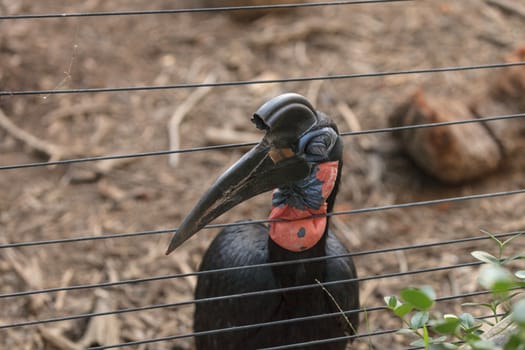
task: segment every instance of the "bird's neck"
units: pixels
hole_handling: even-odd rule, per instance
[[[338,177],[339,161],[330,161],[313,165],[311,174],[303,180],[278,188],[274,193],[272,203],[272,210],[269,217],[272,221],[269,232],[271,241],[283,249],[293,253],[306,252],[324,242],[323,238],[327,232],[328,220],[326,215],[332,206],[334,198],[332,194],[335,189]],[[322,244],[323,249],[324,253],[324,244]]]

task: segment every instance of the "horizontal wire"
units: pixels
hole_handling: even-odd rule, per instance
[[[381,3],[389,3],[413,1],[416,0],[341,0],[339,1],[316,2],[306,3],[296,3],[278,4],[234,6],[213,7],[199,8],[172,9],[154,10],[119,11],[103,12],[52,13],[36,14],[6,15],[0,16],[0,20],[44,19],[55,18],[88,17],[128,16],[143,15],[156,15],[171,14],[192,13],[215,12],[226,12],[244,10],[256,10],[279,9],[291,8],[312,7],[323,7],[345,5],[370,4]]]
[[[507,315],[507,313],[498,313],[496,314],[486,315],[478,317],[475,317],[475,319],[480,320],[488,319],[493,318],[498,318],[503,317]],[[425,346],[417,346],[413,347],[406,348],[403,350],[418,350],[425,349]],[[451,343],[455,344],[461,344],[465,342],[463,341],[456,341]]]
[[[0,170],[8,170],[57,165],[62,165],[76,163],[116,159],[131,158],[165,155],[180,153],[187,153],[214,150],[229,149],[252,146],[258,145],[258,142],[243,142],[245,143],[226,144],[210,146],[205,146],[181,149],[173,150],[167,150],[118,155],[114,155],[71,159],[48,162],[43,162],[8,165],[0,166]],[[516,114],[511,114],[449,121],[443,122],[415,124],[401,126],[354,131],[342,132],[340,135],[344,137],[349,136],[356,136],[368,134],[392,132],[424,128],[431,128],[435,127],[487,122],[525,117],[525,113],[520,113]]]
[[[27,296],[39,294],[87,289],[112,287],[125,285],[151,282],[169,279],[173,279],[199,276],[219,273],[230,272],[248,269],[282,266],[303,263],[308,263],[350,257],[389,253],[393,252],[428,248],[452,244],[457,244],[490,239],[491,237],[484,235],[485,236],[472,237],[450,240],[395,247],[375,249],[336,255],[292,260],[240,266],[226,268],[192,272],[176,274],[172,274],[142,278],[92,284],[57,287],[44,289],[32,290],[0,294],[0,299]],[[494,234],[495,238],[502,238],[524,234],[524,230],[504,233]]]
[[[370,337],[395,333],[402,329],[396,329],[382,330],[356,335],[351,335],[326,339],[317,340],[299,343],[278,346],[272,347],[260,348],[256,350],[283,350],[292,349],[300,347],[309,347],[309,346],[325,344],[346,340],[346,341],[358,338]],[[484,319],[498,317],[506,315],[504,314],[499,314],[495,315],[487,315],[476,318],[478,319]],[[415,348],[409,348],[412,349],[424,349],[424,347],[417,347]]]
[[[84,13],[62,14],[55,14],[54,17],[74,17],[97,16],[147,14],[152,14],[186,12],[203,12],[207,10],[211,11],[226,10],[255,9],[260,8],[296,7],[315,6],[320,6],[342,4],[361,3],[396,2],[412,0],[369,0],[367,1],[336,1],[329,3],[290,4],[276,5],[246,6],[206,9],[190,9],[197,11],[179,10],[170,10],[148,11],[142,12],[124,11],[120,13]],[[113,159],[118,158],[139,157],[144,156],[166,154],[190,152],[207,149],[220,149],[255,145],[256,141],[251,143],[226,145],[222,145],[207,147],[196,148],[185,150],[151,152],[129,155],[113,156],[109,156],[110,158],[99,157],[85,158],[78,160],[73,160],[70,162],[77,162],[99,160],[103,160],[95,158]],[[344,337],[303,343],[286,345],[278,347],[264,348],[268,350],[287,349],[302,346],[309,346],[317,344],[321,344],[348,339],[352,339],[396,332],[398,330],[383,330],[379,331],[366,333]],[[345,133],[343,136],[359,134],[368,134],[376,132],[381,132],[401,130],[416,128],[433,127],[443,125],[465,124],[466,123],[483,121],[482,120],[468,120],[430,124],[426,124],[391,128],[379,129]],[[338,312],[331,314],[319,315],[301,318],[271,322],[260,324],[237,327],[233,327],[228,329],[208,331],[212,334],[227,331],[241,330],[245,327],[254,327],[269,326],[275,324],[294,322],[326,317],[333,317],[342,314]],[[25,91],[4,93],[6,92],[0,90],[0,96],[5,95],[23,95],[63,93],[74,93],[77,91],[71,90],[55,90],[55,92],[45,91]],[[389,72],[391,73],[370,73],[374,75],[359,75],[334,76],[326,77],[326,79],[341,79],[353,77],[404,74],[425,73],[430,71],[407,71],[403,73]],[[42,18],[50,18],[54,14],[46,14],[42,15],[1,16],[0,19]],[[459,267],[464,267],[458,264],[447,267],[441,267],[422,270],[416,270],[408,275],[420,273]],[[295,81],[302,81],[310,78],[295,78],[302,80],[297,80],[293,79],[269,81],[254,81],[254,84]],[[351,310],[344,313],[351,313],[371,311],[385,309],[385,307],[378,307],[370,309],[365,309]],[[92,349],[102,349],[126,346],[129,345],[136,345],[132,343],[119,344],[111,346],[89,348]],[[85,314],[89,317],[100,316],[105,314],[122,313],[118,311],[132,312],[124,310],[117,310],[117,312]],[[207,332],[197,332],[192,334],[173,336],[178,338],[202,335]],[[378,276],[370,276],[359,279],[355,279],[355,281],[361,280],[362,281],[379,278]],[[416,246],[408,246],[389,250],[391,251],[416,248]],[[472,68],[473,66],[465,69],[477,69],[503,67],[501,64],[497,66]],[[458,240],[453,241],[462,241],[482,239],[488,239],[488,237],[476,237],[470,239]],[[446,244],[442,242],[419,245],[422,246],[432,246]],[[502,119],[507,118],[492,117],[479,119],[486,119],[486,121]],[[331,215],[346,215],[353,211],[333,213]],[[463,297],[466,295],[449,296],[447,300]],[[479,262],[465,264],[464,266],[474,266],[482,263]],[[373,253],[360,252],[348,255],[361,255]],[[157,233],[171,232],[173,230],[158,230]],[[396,277],[385,273],[381,278]],[[124,281],[118,284],[135,283],[130,281]],[[243,85],[251,82],[241,82],[235,85]],[[219,86],[229,86],[231,83],[224,83]],[[511,118],[516,117],[522,117],[524,114],[511,116]],[[176,339],[172,337],[166,337],[165,340]],[[93,240],[93,237],[84,237],[88,240]],[[245,294],[239,297],[249,296],[250,292]],[[111,91],[106,89],[97,92],[101,92]],[[120,234],[119,237],[123,237],[128,234]],[[137,345],[146,342],[140,340]],[[173,85],[168,88],[179,88]],[[444,71],[442,70],[433,70],[433,72]],[[519,65],[525,64],[525,62],[519,62]],[[48,162],[41,165],[51,165]],[[483,294],[488,293],[486,292],[476,292]],[[0,326],[0,329],[9,327]],[[466,70],[464,69],[451,69],[454,70]],[[86,92],[96,92],[98,91],[83,91]],[[342,283],[345,281],[333,281]],[[319,285],[312,285],[313,288]],[[314,78],[310,80],[320,80]],[[156,89],[158,87],[148,87]],[[353,282],[349,280],[345,283]],[[494,317],[492,315],[485,318]],[[424,206],[429,204],[420,204]],[[510,233],[501,235],[510,235]],[[327,282],[322,285],[328,285]],[[200,87],[198,86],[189,86],[192,87]],[[116,91],[124,91],[122,90],[113,90]],[[386,210],[391,208],[380,209]],[[0,167],[1,171],[4,167]],[[148,231],[151,233],[156,231]],[[275,291],[283,291],[279,289]],[[43,293],[41,291],[36,292]]]
[[[361,135],[378,133],[395,132],[407,130],[437,127],[459,125],[474,123],[481,123],[495,121],[500,120],[504,120],[525,117],[525,113],[517,113],[515,114],[511,114],[494,116],[474,118],[458,120],[447,121],[441,122],[425,123],[408,125],[392,127],[371,129],[367,130],[343,132],[339,135],[343,136],[354,136]]]
[[[370,332],[358,335],[350,335],[317,340],[304,342],[285,345],[268,347],[256,349],[259,350],[278,350],[291,349],[299,347],[307,347],[317,345],[329,344],[330,343],[342,341],[348,341],[353,339],[383,335],[394,333],[400,330],[398,329],[391,329],[387,330],[382,330]]]
[[[483,199],[521,194],[525,193],[525,188],[517,190],[470,195],[431,200],[370,207],[314,215],[307,218],[316,218],[324,216],[334,216],[360,214],[381,211],[414,207],[427,206],[448,203],[452,203],[478,199]],[[25,247],[64,243],[68,243],[109,239],[124,238],[161,234],[175,232],[179,229],[177,228],[159,230],[143,231],[128,233],[124,233],[93,236],[87,236],[59,239],[0,244],[0,249]],[[255,224],[262,224],[276,222],[292,221],[294,220],[272,219],[262,219],[258,220],[239,221],[234,223],[212,224],[208,224],[202,228],[207,229],[222,228]]]
[[[176,335],[128,342],[116,344],[88,348],[88,350],[102,350],[127,346],[132,346],[164,341],[175,340],[184,338],[205,336],[258,328],[281,325],[306,321],[317,320],[345,315],[346,316],[357,313],[365,313],[388,310],[387,306],[375,306],[373,307],[367,307],[339,312],[320,314],[279,320],[239,326],[234,326],[225,328],[194,332]],[[491,294],[489,290],[472,292],[448,296],[440,298],[436,298],[435,302],[447,301],[482,295]],[[357,338],[371,336],[368,333],[354,334],[352,338]]]
[[[498,63],[447,67],[427,68],[407,70],[389,71],[332,75],[286,78],[247,80],[218,82],[200,83],[189,83],[158,85],[136,86],[101,88],[58,89],[46,90],[38,90],[0,91],[0,96],[46,95],[66,94],[89,93],[124,92],[137,91],[148,91],[174,89],[201,88],[202,87],[224,87],[239,86],[259,84],[270,84],[296,82],[316,81],[323,80],[335,80],[361,78],[417,74],[432,73],[453,72],[473,70],[502,68],[525,65],[525,61],[514,62]]]
[[[309,284],[297,286],[287,287],[228,295],[226,295],[172,303],[160,304],[101,312],[96,312],[57,317],[30,321],[26,321],[0,325],[0,329],[16,328],[36,325],[94,317],[111,315],[150,310],[175,307],[228,300],[287,292],[316,288],[320,288],[320,284]],[[475,261],[445,266],[441,266],[408,271],[391,273],[354,278],[342,280],[322,282],[322,286],[325,287],[344,284],[362,282],[371,280],[391,278],[426,273],[456,269],[460,268],[478,266],[484,263],[480,261]]]
[[[517,190],[497,192],[454,197],[451,197],[440,199],[405,203],[388,205],[343,211],[327,213],[326,216],[335,216],[357,214],[404,208],[426,206],[448,203],[453,203],[477,199],[484,199],[505,196],[521,194],[525,193],[525,189],[521,189]]]
[[[117,159],[132,158],[154,156],[166,155],[180,153],[184,153],[204,151],[227,149],[244,147],[257,145],[260,142],[244,142],[246,143],[225,144],[208,146],[196,147],[184,149],[156,151],[117,155],[101,156],[89,157],[47,162],[41,162],[22,164],[0,166],[0,170],[7,170],[27,168],[47,166],[62,165],[95,161],[99,161]]]
[[[380,307],[376,307],[365,309],[358,309],[341,312],[336,312],[328,314],[324,314],[300,317],[275,321],[263,322],[264,323],[251,324],[211,330],[195,332],[164,337],[148,339],[116,344],[88,348],[88,350],[100,350],[128,346],[132,346],[165,341],[174,340],[191,337],[195,337],[219,334],[238,331],[247,330],[255,328],[261,328],[305,321],[322,319],[340,316],[343,314],[347,315],[354,313],[377,311],[387,309],[382,306]]]

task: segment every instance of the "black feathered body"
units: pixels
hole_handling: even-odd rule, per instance
[[[197,332],[284,320],[293,318],[339,312],[338,308],[328,293],[318,286],[308,289],[236,298],[227,298],[223,300],[199,303],[196,305],[194,328]],[[269,267],[267,266],[201,275],[198,281],[196,292],[196,299],[223,296],[295,286],[322,282],[351,279],[356,277],[355,267],[350,257],[344,257],[304,263]],[[346,248],[328,231],[312,249],[297,253],[288,251],[277,246],[268,236],[268,228],[260,224],[227,227],[215,238],[203,259],[200,270],[209,270],[323,256],[333,256],[347,253]],[[357,313],[348,315],[352,328],[341,315],[333,317],[276,325],[224,332],[213,335],[195,337],[198,350],[245,350],[304,342],[344,336],[353,333],[352,327],[357,327],[358,321]],[[359,305],[357,283],[345,283],[325,287],[342,310],[356,309]],[[347,341],[304,347],[304,349],[345,349]]]

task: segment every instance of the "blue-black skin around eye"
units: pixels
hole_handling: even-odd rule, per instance
[[[329,155],[337,141],[338,135],[332,128],[326,127],[304,134],[299,140],[297,149],[297,153],[303,155],[307,161],[316,163],[327,160]]]

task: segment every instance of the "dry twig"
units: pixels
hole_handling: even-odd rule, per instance
[[[211,87],[203,87],[195,90],[185,99],[183,103],[179,105],[171,117],[168,126],[170,150],[174,150],[180,148],[180,138],[179,127],[184,118],[191,110],[211,89]],[[177,167],[180,154],[170,154],[169,162],[172,167]],[[206,78],[203,83],[211,83],[215,82],[215,77],[213,74],[209,74]]]
[[[59,108],[55,109],[44,115],[42,119],[48,121],[58,120],[63,119],[69,117],[77,116],[85,114],[109,111],[113,111],[117,108],[115,106],[107,104],[97,104],[93,103],[83,102],[83,103],[70,106],[66,106]]]
[[[65,299],[67,291],[63,290],[64,291],[59,291],[56,296],[55,305],[55,309],[60,310],[64,309],[63,308]],[[72,268],[68,268],[62,277],[60,284],[60,286],[68,286],[70,283],[74,275],[74,271]]]
[[[309,101],[315,106],[317,103],[317,101],[320,89],[324,81],[322,80],[315,80],[310,83],[306,96]]]
[[[0,108],[0,127],[2,128],[12,136],[18,140],[21,141],[33,149],[46,155],[50,157],[50,161],[58,160],[69,153],[62,148],[62,147],[40,139],[26,131],[22,129],[13,123],[4,113]]]
[[[11,265],[13,269],[29,288],[34,290],[43,289],[44,287],[44,279],[42,271],[40,267],[39,260],[35,257],[28,258],[17,251],[13,250],[6,250],[4,252],[6,259]],[[49,300],[49,295],[45,294],[34,294],[30,296],[30,308],[32,312],[37,313]]]
[[[95,317],[90,320],[85,333],[79,342],[84,348],[93,344],[108,345],[120,343],[120,321],[114,313],[103,317]],[[97,313],[111,311],[115,309],[115,302],[106,291],[97,291],[96,294],[97,298],[95,302],[94,312]]]
[[[227,128],[216,128],[210,127],[205,129],[205,139],[208,144],[214,145],[229,144],[238,143],[253,142],[260,139],[260,134],[249,132],[239,131]]]
[[[344,32],[345,28],[341,24],[323,20],[319,20],[305,20],[289,26],[287,31],[281,32],[268,26],[268,30],[263,32],[258,36],[251,38],[253,44],[261,46],[273,45],[285,43],[292,41],[296,41],[305,40],[309,37],[316,34],[335,34]]]
[[[337,102],[337,108],[339,112],[340,112],[351,131],[355,131],[355,132],[363,130],[358,119],[352,109],[347,104],[343,102],[339,102],[338,104]]]
[[[515,14],[524,19],[525,19],[525,7],[521,2],[513,0],[486,0],[484,1],[490,5],[495,6],[503,10],[504,11],[509,12]]]
[[[82,346],[70,340],[61,333],[63,332],[59,329],[40,327],[39,331],[45,341],[52,345],[54,347],[61,350],[81,350]]]

